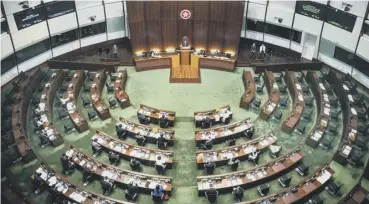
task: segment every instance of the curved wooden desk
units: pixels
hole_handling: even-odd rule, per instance
[[[64,71],[63,70],[59,70],[55,72],[54,72],[51,77],[45,85],[45,86],[41,94],[40,105],[45,107],[44,110],[39,112],[41,118],[45,117],[47,121],[48,122],[45,121],[43,125],[46,130],[47,127],[47,132],[50,132],[50,136],[48,133],[48,137],[51,142],[55,147],[61,145],[64,141],[60,133],[57,132],[56,128],[52,125],[50,124],[52,120],[53,106],[54,98],[56,94],[57,89],[60,87],[64,79],[65,75]]]
[[[196,55],[199,56],[199,63],[198,67],[200,68],[213,69],[221,71],[224,71],[233,72],[235,67],[235,62],[234,58],[230,59],[229,59],[225,57],[220,57],[206,56]]]
[[[83,70],[79,70],[74,73],[72,80],[70,82],[64,97],[65,99],[69,99],[68,102],[73,108],[69,109],[68,112],[71,119],[75,125],[79,132],[83,132],[87,130],[88,130],[88,126],[87,122],[78,111],[76,106],[79,93],[81,89],[85,79],[85,73]]]
[[[317,120],[312,131],[308,137],[305,143],[311,147],[316,148],[319,144],[323,137],[325,132],[327,129],[330,117],[330,105],[327,91],[325,88],[324,84],[320,80],[318,76],[315,72],[308,71],[307,76],[307,80],[310,84],[311,89],[315,96],[317,101],[317,112],[318,110],[317,116],[318,114]]]
[[[231,109],[229,105],[225,105],[218,108],[205,111],[200,111],[194,112],[195,124],[196,128],[201,127],[201,123],[202,121],[205,117],[209,117],[211,120],[213,125],[214,125],[221,122],[221,118],[222,118],[225,111],[229,111],[230,112],[226,115],[230,115],[229,116],[231,120],[233,113],[232,115]]]
[[[335,172],[327,165],[323,165],[316,171],[297,185],[289,188],[287,190],[268,196],[266,196],[256,200],[246,202],[238,203],[236,204],[256,204],[269,203],[269,202],[277,204],[283,204],[300,203],[308,198],[312,194],[322,188],[330,179]],[[291,189],[297,189],[296,193]]]
[[[334,88],[335,92],[340,99],[341,105],[342,106],[343,120],[344,127],[343,128],[343,135],[337,151],[333,157],[333,160],[343,165],[347,164],[347,160],[350,156],[352,151],[353,145],[352,143],[355,142],[357,133],[358,121],[358,116],[356,111],[352,103],[354,103],[353,96],[356,92],[356,89],[348,83],[344,82],[343,76],[339,76],[336,72],[330,71],[326,79]]]
[[[243,74],[242,78],[244,86],[245,91],[243,95],[241,97],[240,103],[240,107],[243,108],[248,109],[250,103],[254,100],[255,94],[256,89],[254,79],[251,72],[249,71],[244,71]]]
[[[232,137],[240,137],[242,133],[249,129],[252,129],[254,126],[250,119],[248,118],[241,121],[231,124],[220,127],[213,128],[200,130],[196,130],[195,133],[195,138],[197,145],[204,142],[212,137],[213,143],[221,143],[221,142],[229,139]]]
[[[215,162],[217,166],[221,166],[227,164],[230,158],[236,158],[240,160],[244,160],[247,159],[248,155],[256,151],[262,151],[272,144],[276,143],[278,139],[273,132],[265,136],[259,137],[244,144],[237,146],[229,147],[221,149],[215,150],[200,151],[196,152],[196,159],[198,168],[204,168],[205,163],[210,161]]]
[[[282,130],[287,133],[291,133],[298,122],[299,121],[303,111],[304,105],[304,101],[302,88],[297,79],[294,72],[288,71],[286,71],[285,77],[285,81],[288,87],[290,93],[292,97],[293,107],[292,111],[283,123],[282,126]]]
[[[174,126],[175,118],[176,113],[174,111],[164,110],[157,109],[152,107],[141,104],[140,103],[140,108],[138,109],[137,114],[142,114],[150,118],[150,123],[158,124],[160,119],[162,115],[167,115],[170,122],[169,126],[173,127]]]
[[[289,170],[298,164],[302,159],[304,155],[298,151],[300,151],[300,147],[297,146],[288,153],[266,164],[258,166],[255,168],[248,170],[239,171],[225,174],[208,176],[203,176],[197,177],[197,183],[199,196],[202,196],[206,190],[210,189],[210,183],[216,189],[220,192],[231,192],[234,187],[241,186],[246,188],[256,184],[270,180],[276,177]]]
[[[143,71],[154,70],[158,69],[171,68],[172,66],[172,56],[177,54],[170,54],[172,55],[167,54],[169,55],[164,55],[160,57],[153,57],[155,58],[149,57],[150,58],[142,57],[134,57],[135,67],[137,72]]]
[[[106,77],[105,69],[103,69],[95,75],[90,91],[90,95],[92,100],[92,104],[94,108],[99,115],[102,120],[103,120],[107,119],[111,117],[108,107],[104,105],[101,99],[101,96],[104,85],[106,81],[107,75]]]
[[[128,94],[125,91],[125,87],[127,80],[127,69],[120,71],[117,74],[117,76],[115,82],[114,81],[115,96],[117,100],[120,104],[121,108],[125,108],[131,105],[130,102]]]
[[[118,123],[117,121],[117,125],[121,123],[122,127],[128,131],[128,136],[135,138],[135,135],[139,133],[147,138],[147,141],[151,143],[155,143],[162,133],[168,142],[168,145],[174,145],[175,136],[175,132],[174,130],[158,128],[155,128],[145,125],[134,123],[125,119],[121,117],[120,118]]]
[[[27,112],[30,101],[32,97],[32,94],[37,87],[41,80],[41,72],[40,68],[36,68],[24,79],[18,83],[18,91],[14,98],[15,98],[12,109],[12,128],[14,140],[21,158],[25,162],[29,162],[36,158],[35,152],[32,149],[32,145],[28,138],[27,131]]]
[[[56,172],[48,166],[42,163],[35,173],[41,173],[41,177],[51,191],[55,192],[62,195],[67,198],[73,200],[74,202],[86,204],[94,204],[102,202],[108,202],[118,204],[132,204],[134,203],[127,202],[109,197],[99,194],[95,193],[84,188],[71,183],[67,178]],[[52,188],[55,183],[57,188]]]
[[[103,147],[109,151],[113,151],[122,155],[125,159],[129,160],[133,157],[141,161],[142,164],[153,166],[155,165],[156,159],[159,154],[166,162],[168,168],[172,168],[173,160],[173,155],[174,155],[172,151],[159,150],[153,149],[127,144],[116,138],[110,136],[100,131],[96,131],[96,132],[92,139],[98,139],[98,143]]]
[[[70,161],[74,163],[81,168],[84,168],[88,163],[91,167],[90,169],[95,174],[102,178],[108,175],[108,178],[115,181],[117,183],[122,184],[126,187],[130,182],[136,183],[140,189],[147,193],[149,193],[155,188],[157,184],[160,184],[167,193],[170,193],[172,190],[172,178],[163,176],[145,174],[127,170],[116,167],[99,161],[92,157],[87,155],[73,145],[71,145],[71,149],[66,152],[66,154],[70,160]]]
[[[279,104],[280,94],[279,88],[276,82],[275,81],[273,72],[265,70],[264,77],[264,81],[269,94],[269,98],[267,102],[265,103],[261,109],[260,116],[260,118],[266,121],[274,111],[278,105]]]

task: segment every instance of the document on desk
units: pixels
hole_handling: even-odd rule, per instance
[[[78,201],[76,202],[83,203],[86,199],[86,197],[78,193],[74,192],[70,194],[69,197],[73,200]]]
[[[251,154],[251,153],[256,151],[256,147],[254,146],[247,146],[245,147],[244,148],[244,153],[247,154]]]
[[[317,179],[317,181],[321,183],[322,184],[323,184],[328,181],[331,177],[332,176],[331,173],[326,170],[324,170],[324,171]]]

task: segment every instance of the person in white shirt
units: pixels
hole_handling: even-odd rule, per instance
[[[114,45],[113,48],[113,54],[115,58],[118,58],[119,56],[118,49],[117,45]]]
[[[260,52],[259,50],[260,53],[260,55],[263,59],[265,57],[266,49],[265,45],[263,43],[260,47]]]
[[[61,95],[60,100],[61,104],[64,105],[69,101],[69,98],[64,99]]]

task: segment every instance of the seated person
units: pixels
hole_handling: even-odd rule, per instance
[[[243,133],[244,136],[249,139],[252,139],[254,131],[254,130],[255,129],[252,128],[248,129],[245,131]]]
[[[241,202],[241,201],[244,195],[244,189],[240,186],[235,187],[237,188],[233,188],[233,192],[232,193],[234,196],[235,200],[239,201],[237,202]]]
[[[44,123],[41,119],[41,117],[38,117],[36,122],[37,126],[38,127],[43,126]]]
[[[38,194],[40,191],[40,189],[44,183],[43,179],[41,177],[41,173],[37,173],[33,175],[33,179],[32,182],[35,192],[35,194]]]
[[[256,152],[252,152],[249,156],[248,159],[254,163],[255,164],[257,164],[259,159],[259,153],[261,152],[257,151],[254,151]]]
[[[165,138],[163,133],[161,133],[159,139],[158,137],[157,144],[159,149],[166,149],[168,145],[168,143],[166,139]]]
[[[158,156],[157,156],[155,164],[155,169],[157,170],[158,174],[164,174],[165,171],[167,166],[165,161],[164,161],[160,155]]]
[[[61,158],[60,159],[62,164],[63,170],[66,173],[72,172],[74,171],[74,167],[75,167],[74,163],[70,162],[69,159],[65,153],[61,156]]]
[[[235,158],[231,158],[228,163],[228,166],[231,167],[232,171],[236,171],[239,165],[240,162],[241,161]]]
[[[135,182],[135,184],[132,182],[130,182],[127,187],[127,188],[125,192],[125,198],[129,201],[134,201],[137,195],[138,191],[138,186]]]
[[[237,138],[233,137],[228,140],[226,142],[228,146],[232,146],[236,145],[236,139]]]
[[[82,171],[83,176],[83,180],[84,184],[82,185],[86,186],[89,183],[89,179],[92,177],[93,173],[90,166],[89,165],[85,165],[84,167],[83,165],[83,173]]]
[[[228,124],[230,121],[230,116],[232,113],[230,111],[226,110],[225,111],[221,116],[223,116],[221,118],[221,122],[224,124]]]
[[[212,149],[213,143],[213,141],[210,137],[209,139],[204,142],[205,143],[200,144],[200,149],[208,150]]]
[[[112,151],[110,151],[109,154],[109,160],[110,164],[115,165],[119,162],[120,158],[120,155],[119,154]]]
[[[204,165],[205,172],[208,174],[213,174],[214,170],[215,170],[216,166],[215,162],[211,162],[213,161],[209,162],[206,162]]]
[[[211,187],[211,188],[205,191],[205,195],[209,202],[212,204],[216,202],[218,195],[219,194],[217,190],[213,188],[212,184]]]
[[[100,180],[101,188],[102,186],[103,194],[105,195],[109,194],[114,186],[113,182],[111,181],[106,177],[104,177],[104,178]]]
[[[98,139],[96,138],[92,141],[91,145],[94,156],[95,156],[101,152],[102,148],[100,144],[98,143]]]
[[[126,127],[124,128],[123,129],[122,124],[118,124],[116,127],[116,132],[119,139],[126,139],[128,135],[128,132]]]
[[[150,118],[145,116],[146,115],[140,114],[138,114],[138,119],[141,124],[148,124],[150,122]]]
[[[159,126],[162,128],[167,128],[169,125],[169,119],[165,116],[163,114],[159,120]]]
[[[205,118],[201,123],[201,128],[210,128],[212,125],[211,119],[209,117],[205,117]]]
[[[136,141],[139,146],[144,146],[146,142],[146,137],[142,135],[139,133],[137,133],[135,137],[136,137]]]
[[[135,158],[132,158],[130,161],[130,166],[133,171],[138,170],[139,170],[140,166],[141,163]]]
[[[164,197],[163,187],[158,184],[159,185],[156,185],[155,189],[153,189],[151,193],[153,200],[154,201],[162,201]]]
[[[46,136],[48,135],[43,134],[39,134],[40,143],[42,147],[43,147],[50,143],[50,141],[48,137]]]

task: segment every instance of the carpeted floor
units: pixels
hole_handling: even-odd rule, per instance
[[[161,109],[176,111],[177,117],[174,129],[176,133],[176,139],[175,146],[168,149],[174,152],[174,168],[167,171],[167,175],[173,178],[174,191],[167,204],[188,204],[192,203],[203,204],[207,203],[206,199],[197,197],[196,177],[204,174],[202,170],[197,170],[196,166],[194,133],[193,112],[211,109],[224,105],[230,105],[233,113],[232,123],[248,117],[255,121],[256,137],[264,135],[272,131],[276,132],[279,140],[277,144],[283,147],[282,154],[300,144],[305,155],[302,161],[310,166],[310,172],[314,171],[323,163],[331,162],[331,166],[335,171],[334,179],[344,184],[341,189],[341,194],[346,194],[356,183],[363,170],[349,167],[344,167],[331,161],[342,135],[342,119],[339,120],[339,134],[335,138],[331,150],[313,149],[304,144],[306,138],[312,129],[316,118],[316,107],[315,103],[312,118],[307,127],[305,134],[301,135],[294,133],[290,135],[281,132],[281,123],[291,110],[291,105],[283,111],[283,117],[281,121],[270,120],[266,122],[258,119],[259,110],[246,110],[239,108],[240,98],[244,91],[241,76],[243,70],[253,70],[249,68],[239,68],[233,73],[201,69],[202,84],[172,84],[168,83],[169,69],[163,70],[140,72],[135,72],[134,67],[120,67],[120,69],[128,68],[128,79],[126,90],[131,100],[132,106],[125,109],[118,108],[110,110],[112,118],[102,121],[98,119],[94,121],[88,121],[90,129],[82,134],[76,133],[65,135],[63,125],[72,122],[68,119],[60,122],[54,110],[53,121],[59,131],[63,134],[64,144],[56,148],[50,147],[40,148],[38,136],[33,132],[29,122],[27,131],[39,159],[35,161],[25,165],[20,162],[9,168],[8,174],[12,175],[11,180],[22,189],[24,195],[34,200],[39,204],[52,203],[45,192],[35,196],[29,193],[30,187],[29,178],[41,161],[48,164],[57,171],[61,172],[60,156],[68,149],[70,144],[74,144],[87,154],[91,155],[92,151],[90,147],[91,137],[96,130],[101,130],[115,137],[115,123],[119,117],[123,117],[134,122],[138,122],[136,112],[140,103]],[[244,200],[251,200],[259,198],[255,186],[245,190]],[[66,177],[73,183],[82,185],[82,174],[76,170],[72,175]],[[269,195],[283,190],[276,179],[268,182],[271,186]],[[226,204],[234,202],[231,194],[221,194],[219,198],[218,204]],[[86,120],[88,108],[83,107],[81,97],[85,94],[81,91],[78,102],[78,108],[83,114]],[[100,183],[96,181],[91,183],[86,187],[92,191],[101,193]],[[150,195],[140,194],[136,203],[152,203]],[[124,189],[116,188],[111,197],[124,200]],[[297,183],[304,179],[293,170],[288,173],[292,176],[292,185]],[[340,197],[333,197],[322,191],[322,195],[326,198],[326,203],[336,203]],[[259,164],[265,164],[273,159],[265,152],[261,157]],[[252,163],[242,162],[238,170],[255,168]],[[155,168],[144,166],[143,172],[156,175]],[[262,99],[262,105],[268,99],[266,88],[263,93],[256,96]],[[108,154],[104,153],[96,158],[104,163],[108,161]],[[215,174],[231,172],[229,168],[216,168]],[[128,161],[123,160],[118,167],[130,170]],[[103,99],[108,105],[108,98],[115,96],[108,94],[105,89]],[[225,144],[214,145],[213,149],[217,149],[225,146]],[[126,143],[135,144],[135,140],[127,138]],[[246,139],[237,139],[237,144],[245,143]],[[32,112],[29,108],[28,115],[30,121],[32,117]],[[150,145],[146,146],[155,149],[156,145]],[[291,99],[289,94],[285,94]]]

